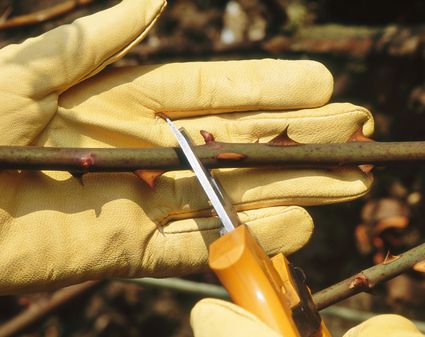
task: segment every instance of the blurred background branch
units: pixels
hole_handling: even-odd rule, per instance
[[[88,5],[95,0],[67,0],[49,7],[26,14],[10,17],[13,11],[13,5],[11,4],[6,8],[0,18],[0,30],[4,29],[8,29],[43,23],[44,22],[67,14],[71,12],[78,7],[81,6]]]

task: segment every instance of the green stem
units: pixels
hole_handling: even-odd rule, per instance
[[[87,293],[90,290],[102,285],[102,282],[96,281],[89,281],[61,289],[55,292],[48,298],[45,297],[35,301],[25,310],[15,316],[11,319],[1,324],[0,329],[0,336],[3,337],[15,336],[26,328],[33,325],[45,317],[54,312],[58,309],[68,304],[73,299]]]
[[[412,268],[417,263],[425,259],[425,243],[409,250],[393,259],[379,264],[364,270],[355,275],[348,278],[329,287],[314,294],[313,299],[318,309],[319,310],[341,301],[360,292],[369,291],[374,288],[377,284],[384,282]]]
[[[145,277],[147,278],[131,279],[114,279],[117,281],[136,284],[144,286],[153,287],[157,287],[164,288],[181,292],[201,296],[206,296],[228,300],[230,299],[229,295],[224,287],[212,284],[198,282],[186,280],[178,278],[162,278],[164,279],[151,278]]]
[[[410,269],[417,263],[425,259],[425,243],[424,243],[392,259],[371,267],[360,272],[313,295],[313,299],[319,311],[358,293],[371,290],[378,284],[386,281]],[[216,285],[206,284],[174,278],[157,279],[153,278],[143,278],[141,279],[119,279],[122,281],[140,284],[160,287],[207,296],[211,296],[226,299],[230,298],[224,288]]]
[[[141,278],[139,279],[115,279],[115,281],[137,284],[142,286],[169,289],[175,291],[201,296],[217,298],[225,300],[231,300],[225,288],[216,285],[190,281],[177,278],[166,278],[162,279],[148,278]],[[333,305],[333,306],[321,309],[321,315],[337,317],[358,324],[377,315],[377,313],[373,313],[361,311],[351,308]],[[412,321],[421,332],[425,332],[425,322],[417,321]]]

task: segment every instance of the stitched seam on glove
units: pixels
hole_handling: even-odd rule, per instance
[[[334,203],[347,201],[355,199],[368,193],[370,189],[369,186],[366,190],[346,196],[337,197],[323,196],[315,196],[310,198],[302,196],[293,196],[284,198],[272,199],[264,199],[260,201],[256,201],[239,204],[234,204],[238,211],[242,211],[263,208],[266,201],[267,207],[286,206],[293,206],[294,204],[302,206],[308,206],[317,204],[317,200],[323,200],[323,203]],[[170,221],[182,220],[192,218],[206,218],[213,217],[213,212],[212,208],[207,208],[203,209],[186,211],[178,211],[170,212],[159,220],[152,220],[157,226],[158,228],[166,226]],[[371,180],[373,179],[372,175],[368,175]],[[301,201],[294,201],[295,200],[303,200]]]
[[[212,108],[214,107],[206,108],[198,108],[190,110],[181,110],[183,111],[168,109],[161,109],[161,112],[172,112],[173,114],[186,113],[196,113],[196,115],[186,116],[181,117],[179,116],[174,116],[173,119],[186,118],[208,116],[211,114],[220,113],[228,113],[230,114],[236,112],[263,112],[267,113],[280,112],[284,113],[288,110],[297,109],[300,111],[310,109],[317,109],[321,107],[292,106],[286,106],[281,108],[274,106],[258,106],[240,107],[240,109],[233,107],[228,107]],[[357,113],[364,114],[366,122],[372,122],[372,117],[371,113],[367,110],[360,107],[356,107],[355,109],[349,111],[339,112],[335,112],[320,116],[311,115],[301,116],[303,117],[292,116],[284,117],[287,119],[320,119],[332,116],[344,115],[348,114]],[[273,119],[273,117],[255,116],[248,117],[252,120],[261,119]],[[288,113],[295,112],[293,111],[288,111]],[[197,112],[201,113],[198,116]],[[333,104],[339,104],[337,103],[330,103]],[[205,112],[210,112],[206,114]]]
[[[289,132],[291,135],[291,123],[295,122],[302,124],[304,120],[315,119],[319,121],[328,118],[330,119],[337,116],[343,119],[346,116],[360,114],[365,117],[357,118],[359,120],[363,119],[363,124],[358,126],[364,128],[368,137],[372,132],[371,128],[365,126],[373,122],[370,115],[367,111],[359,110],[352,110],[352,111],[329,114],[323,116],[303,117],[292,116],[279,118],[282,124],[282,130],[285,126],[289,126]],[[157,144],[157,139],[140,138],[140,134],[133,130],[115,129],[116,125],[111,122],[110,124],[99,125],[95,125],[95,121],[91,121],[86,120],[84,124],[88,127],[95,127],[103,132],[111,132],[115,135],[119,136],[132,137],[140,141],[142,145],[157,146],[159,145],[164,146],[167,144],[164,138],[161,144]],[[262,116],[249,116],[249,119],[226,120],[226,116],[214,116],[219,120],[224,120],[229,125],[233,125],[240,127],[246,122],[249,126],[253,121],[270,120],[274,121],[272,117],[263,118]],[[67,114],[61,114],[60,117],[66,120],[67,123],[76,123],[74,128],[81,127],[83,126],[77,124],[82,122],[77,120],[71,112]],[[166,125],[162,124],[149,124],[150,127],[155,128],[159,128],[157,132],[162,132],[161,128],[167,129]],[[140,123],[144,123],[144,119],[140,118]],[[222,139],[217,139],[217,141],[227,141]],[[201,119],[204,117],[200,116],[195,119]],[[275,137],[271,133],[268,137]],[[108,147],[116,147],[109,144]],[[148,117],[147,121],[151,122]],[[174,143],[167,146],[175,145]],[[347,140],[351,135],[347,136]],[[274,119],[277,121],[276,116]],[[169,140],[170,142],[174,140]],[[196,143],[201,143],[200,141]]]
[[[206,218],[219,219],[212,214],[212,209],[208,209],[210,210],[206,210],[211,216],[199,216],[198,214],[194,215],[193,212],[170,213],[159,221],[154,221],[158,228],[163,228],[167,226],[171,222],[180,220],[202,218]],[[174,232],[166,232],[166,234],[179,234],[197,232],[203,232],[220,229],[222,225],[218,224],[218,225],[210,228],[201,230],[197,229]],[[287,213],[291,213],[299,211],[306,215],[311,219],[308,213],[303,209],[299,207],[295,206],[289,206],[280,213],[281,214]],[[261,218],[250,219],[247,223],[249,225],[250,222],[260,219]],[[281,205],[271,205],[271,207],[276,206],[283,206]],[[238,210],[238,212],[244,210]],[[274,214],[270,216],[275,216],[275,214]],[[310,224],[313,224],[312,220]]]
[[[335,111],[333,110],[321,115],[314,115],[316,114],[308,115],[302,115],[302,118],[298,115],[290,116],[285,116],[285,118],[290,119],[306,119],[304,118],[313,119],[320,119],[335,116],[340,116],[348,114],[357,113],[363,114],[366,118],[366,120],[372,120],[372,114],[368,110],[361,107],[354,106],[352,110],[344,111]],[[307,111],[312,109],[303,109],[292,111],[286,111],[286,107],[285,110],[280,111],[276,109],[274,110],[267,110],[265,111],[261,110],[261,112],[267,113],[280,112],[289,114],[294,113],[298,114],[302,111]],[[277,118],[271,116],[253,116],[249,115],[249,120],[266,120],[268,119],[273,120]],[[346,103],[330,103],[326,106],[334,106],[341,105],[341,107],[346,105]],[[315,109],[319,109],[322,107],[314,108]],[[321,110],[320,113],[324,113]]]

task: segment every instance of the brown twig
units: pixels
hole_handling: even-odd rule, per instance
[[[371,290],[378,284],[386,281],[412,268],[413,265],[425,259],[425,243],[398,256],[362,271],[357,274],[314,294],[313,299],[319,311],[360,292]],[[4,337],[11,336],[15,334],[49,314],[72,299],[92,288],[100,282],[96,281],[90,281],[85,283],[62,289],[54,293],[51,298],[34,303],[25,311],[4,324],[0,328],[0,337]],[[117,279],[120,281],[167,288],[182,291],[227,299],[227,292],[221,287],[215,285],[205,284],[199,284],[189,281],[171,278],[167,279],[149,279]]]
[[[409,270],[417,263],[425,259],[425,243],[424,243],[397,256],[362,271],[344,280],[314,294],[313,299],[318,310],[322,310],[349,297],[364,291],[368,291],[377,285],[397,276]],[[228,300],[230,298],[226,290],[222,287],[215,285],[173,278],[158,279],[150,278],[142,279],[118,279],[118,281],[123,281],[148,286],[160,287],[197,295],[221,298]]]
[[[57,17],[67,14],[76,8],[91,3],[96,0],[68,0],[62,2],[58,4],[45,9],[40,10],[30,13],[10,18],[0,23],[0,30],[31,25],[38,24]]]
[[[425,243],[424,243],[398,256],[386,260],[379,264],[364,270],[359,273],[329,287],[314,294],[313,299],[319,311],[320,310],[354,295],[358,293],[372,290],[377,284],[384,282],[412,268],[417,263],[425,259]]]
[[[226,300],[230,300],[230,297],[226,290],[221,286],[205,283],[196,282],[183,279],[173,278],[158,279],[152,278],[143,278],[139,279],[116,279],[116,281],[137,284],[146,287],[160,288],[194,295],[200,297],[212,297]],[[375,313],[359,311],[355,309],[342,306],[332,306],[321,309],[321,315],[333,316],[356,323],[360,323],[378,314]],[[421,332],[425,332],[425,322],[417,321],[412,321]]]
[[[141,44],[135,47],[128,55],[131,57],[147,59],[152,57],[157,58],[167,58],[179,56],[223,55],[246,53],[262,53],[269,55],[302,54],[302,53],[348,57],[358,59],[362,59],[371,55],[376,55],[396,58],[402,57],[424,58],[420,52],[425,46],[425,25],[409,26],[378,26],[372,27],[331,24],[302,26],[293,35],[278,35],[259,41],[245,41],[241,43],[229,44],[224,44],[220,42],[198,45],[183,41],[177,45],[172,38],[161,37],[159,45]]]
[[[358,142],[334,144],[309,144],[293,146],[275,146],[268,144],[249,144],[221,143],[213,141],[206,144],[194,147],[196,154],[207,168],[232,167],[321,167],[329,167],[366,164],[379,165],[410,163],[418,164],[425,161],[425,142]],[[19,147],[1,146],[0,151],[0,169],[45,170],[58,170],[74,172],[130,172],[141,169],[152,170],[180,170],[189,168],[179,148],[147,148],[143,149],[125,148],[114,149],[96,148],[64,148],[42,147]]]
[[[71,300],[81,295],[101,283],[98,281],[89,281],[84,283],[64,288],[53,293],[52,296],[47,299],[41,299],[31,304],[30,307],[10,320],[0,326],[0,337],[6,337],[15,335],[54,311],[60,307],[66,304]]]

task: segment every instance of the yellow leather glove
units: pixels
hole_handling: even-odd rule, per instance
[[[225,337],[229,336],[240,337],[278,337],[280,335],[271,329],[253,315],[239,307],[231,303],[219,300],[211,299],[205,299],[197,303],[193,309],[191,315],[191,323],[195,337]],[[349,330],[343,337],[423,337],[414,324],[407,319],[397,315],[378,315]]]
[[[10,45],[0,51],[0,143],[4,145],[28,145],[66,147],[134,147],[177,146],[167,124],[154,113],[164,112],[187,129],[196,142],[203,143],[199,132],[202,128],[214,134],[218,141],[235,142],[269,141],[287,127],[290,138],[301,143],[345,142],[360,128],[368,136],[374,127],[371,115],[366,109],[349,104],[327,104],[333,88],[332,76],[322,64],[310,61],[263,60],[154,65],[107,70],[99,74],[103,68],[121,57],[145,36],[164,8],[164,0],[126,0],[112,8],[61,27],[18,45]],[[151,190],[133,174],[87,174],[83,186],[67,172],[1,171],[0,176],[0,293],[12,293],[58,287],[91,279],[114,277],[164,276],[196,272],[206,268],[207,246],[218,237],[219,222],[211,214],[208,202],[192,172],[168,172],[158,179],[155,190]],[[219,178],[239,211],[241,220],[252,228],[253,233],[269,253],[293,253],[308,241],[313,228],[311,217],[301,208],[292,205],[310,205],[349,200],[366,194],[372,178],[356,168],[339,171],[310,170],[254,169],[222,170]]]

